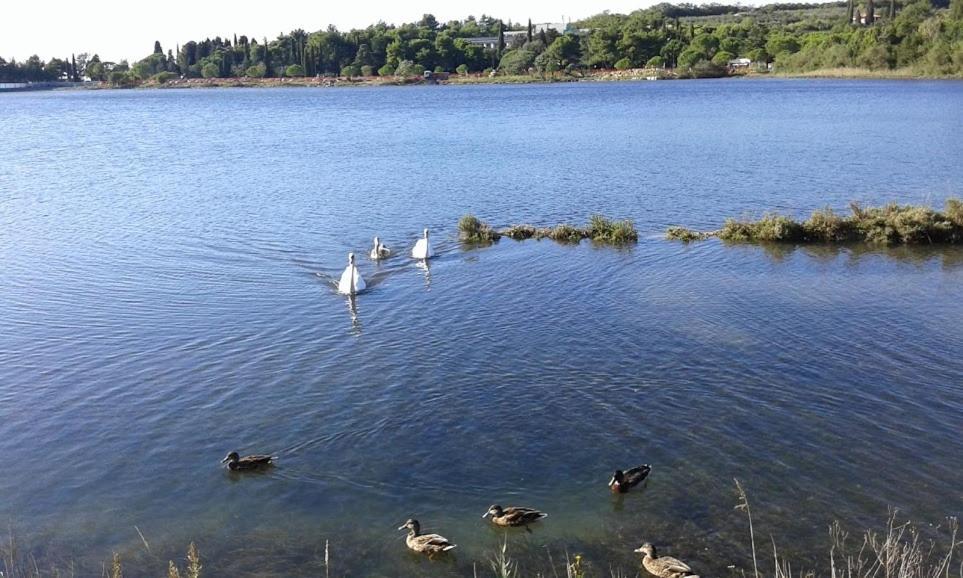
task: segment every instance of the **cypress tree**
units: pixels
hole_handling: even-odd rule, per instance
[[[532,42],[533,38],[533,29],[531,20],[529,17],[528,21],[527,30],[527,40],[528,42]]]
[[[266,37],[263,37],[264,57],[263,61],[265,66],[266,72],[265,76],[273,76],[271,73],[271,66],[270,59],[269,46]]]
[[[875,8],[873,0],[867,0],[866,20],[866,24],[869,25],[874,24]]]
[[[153,54],[163,54],[163,51],[161,45],[159,41],[155,40],[153,51]]]
[[[498,34],[497,51],[500,56],[505,47],[504,33],[503,29],[503,25],[501,20],[499,20],[498,25]]]
[[[890,0],[888,18],[891,20],[895,18],[896,12],[896,5],[895,0]]]
[[[73,53],[71,56],[70,75],[69,73],[68,77],[75,82],[79,82],[79,77],[77,71],[75,56]]]

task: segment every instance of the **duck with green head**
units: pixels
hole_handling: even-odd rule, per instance
[[[651,465],[644,464],[625,471],[620,470],[616,470],[608,485],[613,493],[626,493],[632,488],[642,483],[648,476],[651,471]]]

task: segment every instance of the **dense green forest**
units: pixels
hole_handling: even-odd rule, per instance
[[[34,56],[22,62],[0,59],[0,82],[86,79],[132,86],[150,79],[162,81],[176,77],[214,77],[389,76],[416,76],[427,70],[464,73],[496,71],[512,75],[534,74],[542,77],[582,74],[591,69],[670,68],[695,76],[725,75],[730,60],[748,58],[754,69],[767,69],[770,62],[777,71],[798,72],[827,68],[852,67],[873,70],[910,70],[914,75],[963,75],[963,0],[850,0],[825,4],[774,4],[756,8],[734,5],[661,4],[626,15],[604,13],[557,28],[503,21],[487,16],[443,23],[426,14],[419,22],[395,26],[378,23],[362,30],[340,31],[334,28],[309,33],[299,29],[272,40],[239,36],[189,41],[166,52],[157,41],[150,55],[132,64],[104,62],[96,55],[81,54],[45,62]],[[476,39],[489,37],[488,44]]]

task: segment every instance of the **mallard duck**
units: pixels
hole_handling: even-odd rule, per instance
[[[348,265],[343,272],[338,285],[338,292],[345,295],[355,295],[365,290],[366,284],[355,264],[354,253],[348,253]]]
[[[420,523],[414,519],[408,519],[398,530],[408,530],[408,534],[406,538],[406,544],[409,549],[416,552],[428,554],[430,557],[453,549],[457,546],[439,534],[420,534]]]
[[[522,526],[549,516],[545,513],[531,508],[523,507],[510,507],[502,508],[500,505],[494,504],[488,510],[481,518],[491,517],[491,521],[495,524],[501,526]]]
[[[643,567],[650,573],[660,578],[700,578],[692,574],[691,569],[687,564],[675,558],[666,556],[657,556],[655,547],[649,543],[645,543],[634,552],[644,554],[642,561]]]
[[[220,463],[227,463],[229,469],[233,471],[244,470],[251,470],[262,469],[271,466],[276,457],[268,455],[250,455],[241,458],[237,452],[231,451]]]
[[[423,238],[418,240],[412,250],[412,258],[417,259],[425,260],[434,256],[434,254],[429,241],[429,231],[426,227],[423,232]]]
[[[379,237],[374,237],[373,242],[373,247],[370,253],[370,258],[374,260],[380,260],[386,258],[391,254],[390,249],[380,242]]]
[[[639,484],[646,479],[651,470],[651,465],[645,464],[632,468],[624,472],[621,470],[616,470],[608,485],[614,493],[625,493],[631,488]]]

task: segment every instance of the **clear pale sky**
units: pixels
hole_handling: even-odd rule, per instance
[[[275,39],[280,33],[299,28],[312,32],[333,24],[341,30],[365,27],[380,20],[396,24],[419,20],[424,13],[432,13],[440,22],[485,14],[506,20],[542,22],[581,18],[607,10],[618,14],[655,4],[660,0],[437,0],[394,1],[376,0],[279,0],[233,0],[212,2],[208,0],[169,0],[153,3],[133,2],[129,0],[88,0],[81,2],[58,0],[6,0],[0,13],[0,57],[24,60],[35,53],[45,60],[54,57],[69,57],[71,53],[98,53],[103,60],[139,59],[151,53],[154,41],[159,39],[165,52],[189,40],[246,34],[250,37]]]

